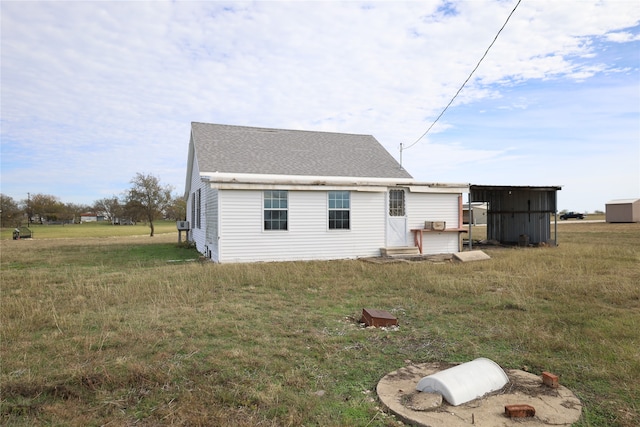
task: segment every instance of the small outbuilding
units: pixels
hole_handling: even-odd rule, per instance
[[[606,214],[605,218],[607,223],[631,223],[640,222],[640,198],[633,199],[618,199],[609,201],[606,205]]]
[[[497,241],[503,244],[517,244],[524,246],[531,244],[547,244],[556,245],[557,233],[555,229],[557,222],[557,192],[562,186],[499,186],[471,185],[469,199],[471,206],[479,202],[487,203],[487,239]],[[553,238],[551,233],[552,225],[554,229]]]
[[[463,224],[482,225],[487,225],[487,203],[478,202],[471,204],[468,203],[464,205],[463,210]]]
[[[93,222],[104,221],[104,215],[94,212],[85,212],[87,213],[82,213],[80,216],[80,222],[82,223]]]

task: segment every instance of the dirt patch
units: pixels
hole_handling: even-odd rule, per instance
[[[399,255],[383,257],[374,257],[360,258],[361,261],[378,264],[395,263],[420,263],[424,262],[439,263],[446,263],[453,262],[453,254],[437,254],[435,255]]]
[[[73,398],[77,398],[78,394],[65,384],[46,385],[28,384],[9,384],[1,389],[1,393],[5,398],[10,396],[17,397],[17,396],[30,399],[38,398],[43,396],[58,399],[67,400]]]
[[[43,401],[51,399],[66,401],[78,399],[79,395],[71,388],[65,384],[42,384],[14,383],[1,387],[0,394],[4,397],[0,403],[0,416],[16,416],[20,417],[39,413],[44,405]]]

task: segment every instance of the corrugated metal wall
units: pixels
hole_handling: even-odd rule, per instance
[[[475,188],[471,186],[471,202],[488,202],[487,225],[487,239],[494,240],[507,244],[518,244],[522,240],[521,236],[528,236],[529,243],[536,244],[549,242],[551,238],[552,216],[556,209],[556,190],[538,190],[517,188],[509,189],[501,189]]]

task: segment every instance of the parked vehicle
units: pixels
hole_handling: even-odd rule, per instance
[[[584,219],[585,215],[581,213],[575,212],[567,212],[565,213],[560,215],[560,219],[562,220],[566,220],[571,218],[580,219]]]

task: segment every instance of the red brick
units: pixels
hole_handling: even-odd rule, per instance
[[[384,327],[393,326],[398,324],[397,318],[396,318],[388,312],[383,310],[371,309],[363,309],[362,314],[362,320],[367,326]]]
[[[559,386],[559,378],[558,376],[548,372],[542,372],[542,379],[544,384],[549,387],[554,388],[558,388]]]
[[[520,418],[531,417],[535,416],[535,407],[525,404],[514,404],[512,405],[505,405],[505,415],[511,418]]]

